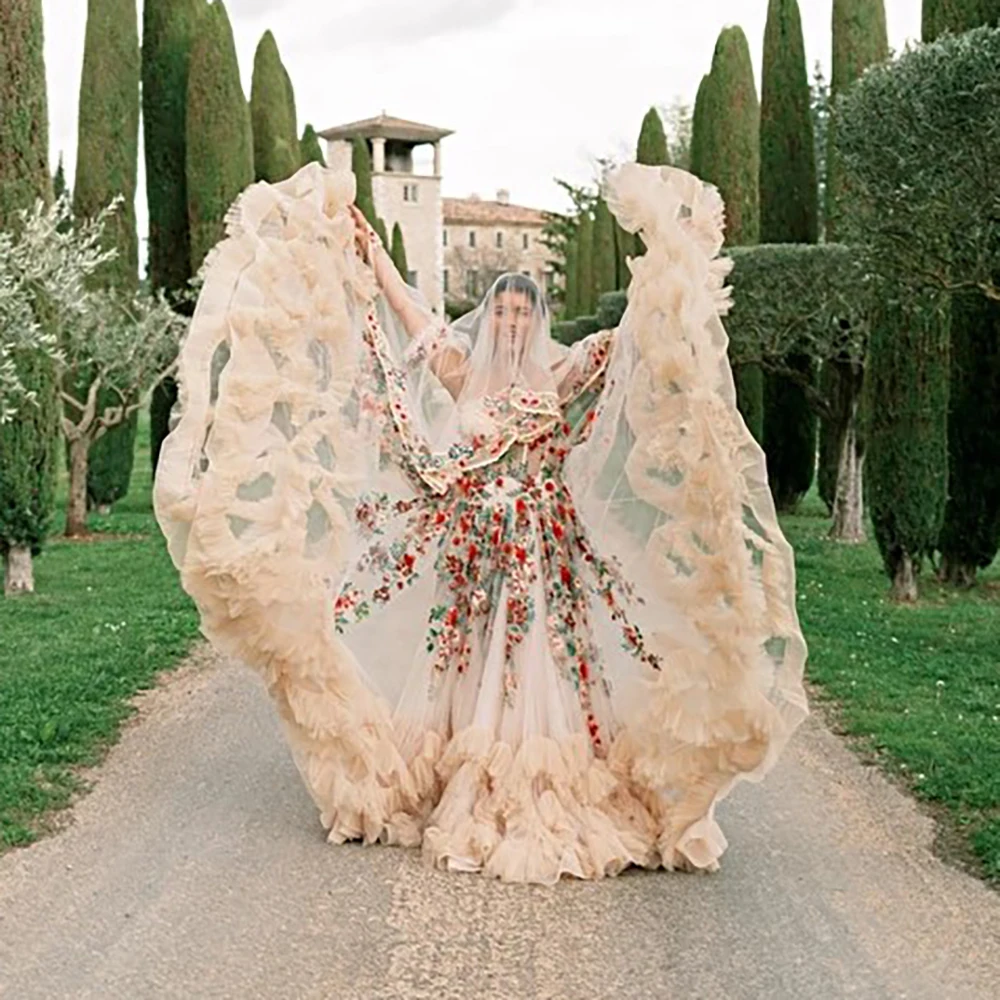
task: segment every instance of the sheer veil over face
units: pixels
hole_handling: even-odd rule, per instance
[[[498,277],[477,307],[450,325],[436,321],[409,343],[390,313],[380,316],[383,328],[396,331],[388,338],[401,359],[409,400],[407,407],[416,423],[416,431],[434,453],[445,457],[457,447],[472,448],[476,453],[469,463],[480,464],[487,456],[496,457],[515,443],[531,441],[563,416],[560,396],[570,351],[552,339],[549,310],[540,289],[529,277],[510,272]]]
[[[557,393],[554,369],[565,350],[551,340],[548,308],[537,285],[528,277],[517,274],[505,274],[496,280],[476,309],[459,319],[452,329],[466,356],[462,398],[469,400],[522,390],[544,395]]]

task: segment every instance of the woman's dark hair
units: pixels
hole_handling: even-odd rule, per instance
[[[543,309],[545,308],[544,300],[536,283],[529,276],[511,272],[498,278],[493,289],[493,294],[497,295],[503,292],[516,292],[527,296],[533,307],[541,304]]]

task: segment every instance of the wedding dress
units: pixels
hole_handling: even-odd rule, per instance
[[[179,364],[180,418],[160,452],[154,505],[182,582],[200,610],[203,632],[218,648],[260,672],[282,719],[292,753],[330,839],[421,846],[430,864],[517,881],[544,882],[616,874],[629,865],[714,870],[726,844],[713,810],[738,780],[762,778],[807,712],[802,676],[806,650],[795,613],[794,560],[776,521],[761,451],[737,412],[721,317],[728,307],[721,199],[714,189],[678,169],[625,165],[608,176],[606,198],[623,229],[641,233],[647,251],[633,261],[627,309],[619,326],[564,348],[551,339],[544,298],[525,277],[504,275],[474,312],[448,327],[413,295],[408,325],[388,302],[354,244],[354,177],[312,164],[285,182],[248,188],[230,215],[227,239],[215,249]],[[413,335],[414,309],[426,320]]]

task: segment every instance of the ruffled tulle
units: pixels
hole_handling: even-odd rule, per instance
[[[623,167],[608,196],[625,228],[642,230],[648,253],[634,263],[629,299],[588,443],[569,456],[567,480],[588,534],[625,560],[647,603],[647,641],[665,667],[616,678],[616,729],[600,756],[582,734],[508,741],[477,728],[402,733],[378,670],[406,674],[408,663],[358,660],[338,634],[333,607],[355,548],[358,497],[384,474],[391,417],[378,395],[359,389],[372,365],[363,340],[364,316],[376,293],[370,272],[353,253],[353,224],[344,207],[354,198],[353,178],[312,164],[279,186],[254,185],[231,214],[229,236],[213,253],[179,367],[180,420],[162,447],[154,493],[155,510],[184,587],[197,603],[204,632],[217,648],[261,673],[281,718],[294,758],[330,839],[420,846],[429,863],[448,870],[475,871],[504,880],[551,883],[563,876],[601,878],[634,866],[713,870],[727,845],[713,811],[737,780],[764,775],[807,712],[802,680],[805,649],[795,612],[794,566],[769,498],[763,456],[738,416],[719,315],[729,301],[722,290],[721,201],[715,192],[681,171]],[[617,519],[624,482],[634,522]]]

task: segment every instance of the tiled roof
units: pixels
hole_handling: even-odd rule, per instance
[[[472,198],[459,199],[453,198],[443,198],[441,203],[444,225],[522,225],[543,226],[547,220],[546,214],[541,210],[495,201],[488,201]]]
[[[329,128],[318,133],[320,137],[329,140],[360,138],[383,138],[414,142],[434,142],[452,134],[452,131],[383,114],[376,117]]]

